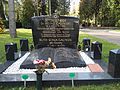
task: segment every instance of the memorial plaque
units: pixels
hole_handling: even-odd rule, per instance
[[[32,30],[34,45],[36,49],[42,48],[45,47],[51,47],[55,48],[60,47],[77,48],[78,39],[79,31],[79,19],[74,17],[60,16],[39,16],[35,17],[32,17]]]

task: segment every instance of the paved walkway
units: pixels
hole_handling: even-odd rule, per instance
[[[96,37],[99,38],[104,39],[110,42],[120,45],[120,32],[116,32],[113,30],[103,29],[105,30],[101,29],[97,30],[87,29],[80,29],[80,31],[84,32],[91,35]]]

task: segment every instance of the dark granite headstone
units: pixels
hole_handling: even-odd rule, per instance
[[[29,51],[28,39],[22,39],[20,40],[20,44],[21,56],[22,56],[28,51]]]
[[[120,78],[120,49],[116,49],[114,50],[110,50],[109,55],[109,61],[108,68],[108,72],[112,77],[116,78]]]
[[[32,17],[32,30],[34,45],[36,49],[37,49],[45,47],[54,47],[52,48],[62,47],[77,48],[78,39],[79,31],[79,19],[74,17],[62,16],[40,16],[36,17]]]
[[[102,57],[102,43],[98,42],[99,41],[94,41],[93,43],[92,41],[91,50],[93,52],[92,57],[93,59],[100,60]]]
[[[21,68],[35,68],[35,65],[33,65],[33,60],[40,59],[48,60],[49,56],[55,64],[57,68],[77,67],[82,67],[86,66],[85,62],[82,60],[80,55],[77,49],[78,38],[79,32],[79,19],[74,17],[60,16],[39,16],[37,17],[33,17],[32,20],[32,30],[34,45],[36,50],[32,51],[28,58],[26,59],[20,67]]]
[[[84,38],[83,41],[83,51],[90,51],[90,39],[88,38]]]
[[[9,43],[5,45],[6,58],[7,61],[15,61],[15,55],[14,55],[16,51],[16,44],[12,43]]]
[[[29,51],[28,40],[29,39],[21,39],[20,42],[20,50],[23,51]]]

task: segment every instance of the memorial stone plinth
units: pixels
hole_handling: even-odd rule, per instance
[[[7,61],[15,61],[15,52],[17,52],[17,43],[9,43],[5,45],[6,58]]]
[[[88,38],[84,38],[83,41],[83,51],[87,51],[85,52],[90,51],[90,39]]]
[[[120,49],[116,49],[114,50],[110,50],[109,55],[109,61],[108,68],[108,72],[112,77],[116,78],[120,78]]]
[[[100,60],[102,57],[102,43],[101,43],[97,41],[93,42],[92,43],[91,48],[92,54],[92,58],[98,60]]]
[[[27,52],[29,51],[28,39],[22,39],[20,40],[20,44],[21,56],[22,56]]]

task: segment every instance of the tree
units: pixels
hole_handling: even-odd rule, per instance
[[[119,22],[120,18],[120,3],[119,5],[120,1],[118,0],[104,0],[102,3],[101,14],[101,18],[100,18],[102,22],[102,24],[101,22],[102,26],[114,26],[118,23],[116,22]]]
[[[23,27],[30,28],[31,17],[33,17],[35,12],[35,7],[34,9],[33,1],[31,0],[24,0],[23,2],[23,6],[22,9],[23,7],[22,14],[22,21]]]
[[[79,8],[80,22],[84,21],[82,20],[89,22],[89,20],[93,18],[94,13],[93,4],[91,0],[81,0]]]
[[[15,0],[10,0],[8,1],[9,7],[9,29],[11,38],[16,38],[17,37],[16,28],[15,15],[14,1]]]
[[[0,20],[0,33],[3,33],[4,31],[4,25],[1,17]]]
[[[3,19],[5,19],[4,7],[3,3],[4,5],[4,0],[0,0],[0,17]]]
[[[41,5],[42,3],[41,7],[41,11],[42,15],[47,15],[46,10],[46,0],[41,0]]]
[[[112,12],[115,14],[115,26],[116,26],[120,27],[120,0],[115,0],[114,3],[114,10],[112,10],[116,12]]]
[[[58,1],[56,0],[51,0],[51,14],[54,14],[57,9],[58,5]]]
[[[57,12],[61,15],[67,15],[69,13],[70,9],[70,0],[58,0],[58,2],[57,6],[58,4],[57,8]]]
[[[100,9],[102,4],[102,0],[92,0],[92,8],[94,9],[95,21],[95,25],[98,25],[98,20]]]
[[[84,21],[83,20],[87,21],[87,22],[91,19],[95,21],[95,25],[100,24],[103,26],[119,26],[120,18],[120,0],[81,0],[80,5],[79,13],[80,17],[80,21]]]
[[[41,8],[42,4],[41,6],[41,0],[33,0],[33,4],[35,9],[35,15],[40,16],[41,14]]]

